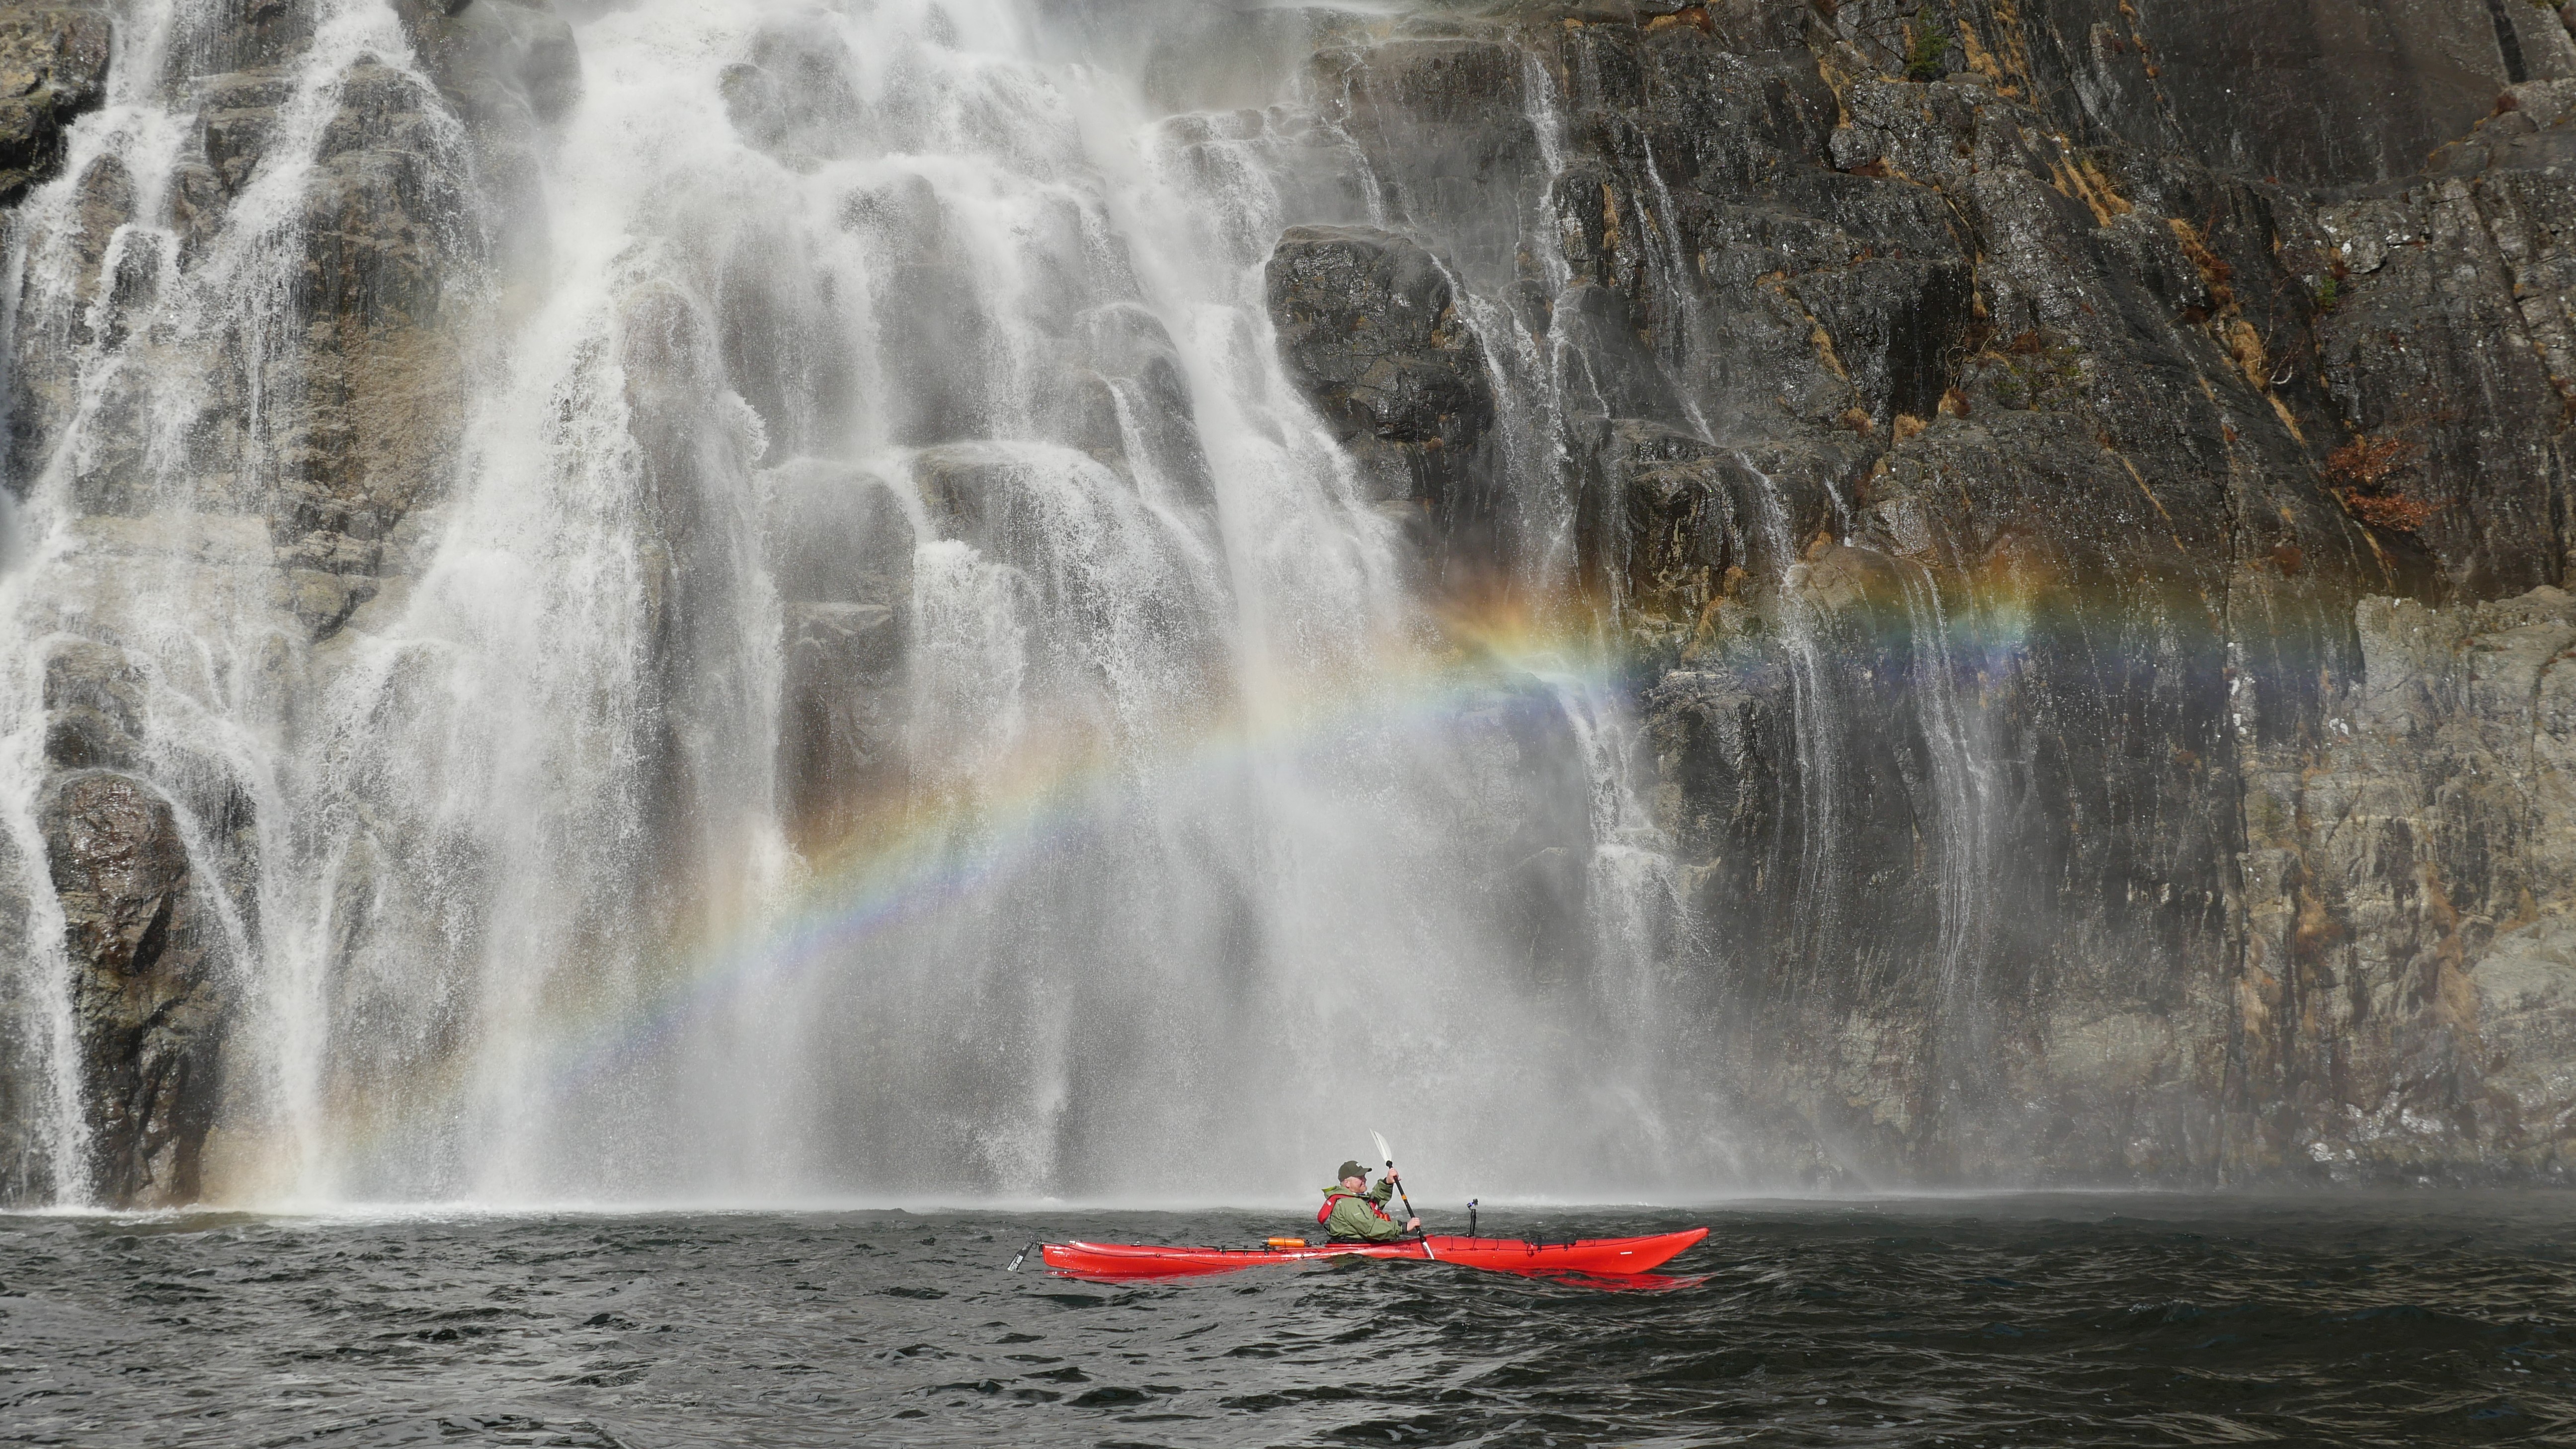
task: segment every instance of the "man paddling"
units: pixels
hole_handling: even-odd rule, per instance
[[[1391,1169],[1373,1189],[1366,1186],[1367,1169],[1355,1160],[1341,1164],[1339,1184],[1323,1189],[1327,1203],[1318,1215],[1318,1222],[1333,1241],[1386,1241],[1421,1229],[1421,1220],[1414,1216],[1399,1226],[1382,1208],[1397,1189],[1397,1176]]]

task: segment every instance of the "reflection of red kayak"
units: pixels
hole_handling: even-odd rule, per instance
[[[1708,1236],[1705,1227],[1680,1232],[1639,1237],[1532,1243],[1518,1240],[1437,1236],[1399,1239],[1380,1243],[1335,1243],[1241,1249],[1124,1245],[1077,1242],[1043,1245],[1044,1263],[1060,1272],[1099,1277],[1136,1278],[1223,1273],[1261,1265],[1350,1257],[1427,1259],[1472,1267],[1522,1273],[1632,1274],[1649,1272]]]

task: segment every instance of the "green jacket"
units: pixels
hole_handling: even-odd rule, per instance
[[[1382,1179],[1363,1194],[1353,1195],[1338,1183],[1322,1189],[1331,1206],[1320,1222],[1327,1236],[1388,1241],[1403,1235],[1402,1221],[1386,1216],[1380,1209],[1395,1193],[1395,1183]]]

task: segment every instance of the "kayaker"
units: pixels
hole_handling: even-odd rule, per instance
[[[1341,1164],[1339,1184],[1323,1189],[1327,1205],[1318,1213],[1318,1221],[1333,1241],[1386,1241],[1421,1229],[1421,1220],[1414,1216],[1399,1226],[1382,1208],[1397,1189],[1397,1175],[1391,1171],[1372,1189],[1366,1186],[1367,1169],[1355,1160]]]

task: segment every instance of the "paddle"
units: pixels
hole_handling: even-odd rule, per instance
[[[1391,1149],[1383,1135],[1373,1131],[1372,1136],[1385,1168],[1391,1176],[1394,1172]],[[1418,1216],[1410,1206],[1409,1195],[1404,1188],[1398,1176],[1399,1197],[1403,1201],[1407,1218],[1412,1219]],[[1428,1242],[1428,1235],[1426,1231],[1421,1234],[1425,1247],[1425,1257],[1432,1257]]]

